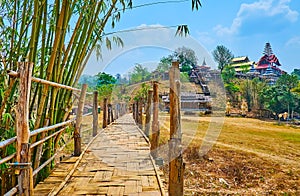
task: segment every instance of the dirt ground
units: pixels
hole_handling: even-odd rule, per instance
[[[208,153],[203,156],[199,156],[199,150],[211,122],[211,118],[207,117],[187,117],[183,116],[182,121],[183,141],[187,140],[187,138],[192,138],[184,148],[184,160],[186,164],[184,184],[185,195],[300,195],[300,128],[285,124],[279,124],[275,121],[266,121],[257,119],[225,117],[220,134]],[[168,116],[162,116],[161,137],[164,142],[168,139]],[[165,179],[168,179],[168,164],[163,167],[165,174]],[[196,132],[190,129],[196,129]]]

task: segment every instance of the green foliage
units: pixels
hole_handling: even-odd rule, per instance
[[[258,109],[263,107],[261,98],[259,95],[262,90],[267,87],[267,85],[264,81],[260,81],[259,78],[255,78],[251,80],[248,79],[242,80],[239,81],[239,86],[242,97],[242,98],[246,99],[247,103],[248,103],[249,109],[255,108]]]
[[[156,69],[157,71],[162,73],[169,70],[171,66],[172,62],[172,56],[170,55],[167,57],[163,57],[161,58],[159,63]]]
[[[135,66],[133,71],[130,76],[130,82],[133,83],[143,82],[149,80],[151,76],[150,72],[144,67],[140,64],[136,64],[136,66]]]
[[[228,65],[226,66],[225,66],[221,75],[224,83],[229,83],[233,82],[233,81],[235,78],[236,72],[233,66],[229,65]]]
[[[294,71],[290,74],[295,75],[296,75],[299,81],[300,79],[300,69],[294,69]]]
[[[292,87],[296,88],[299,84],[299,82],[295,76],[286,74],[287,75],[282,75],[277,81],[275,85],[266,87],[260,94],[266,108],[276,113],[289,112],[292,110],[298,112],[300,112],[300,95],[295,92],[293,92]]]
[[[192,49],[188,48],[187,48],[183,46],[175,50],[174,54],[173,55],[173,59],[177,59],[179,62],[181,66],[180,71],[183,72],[190,72],[191,69],[197,65],[197,62],[198,60],[195,53]]]
[[[276,81],[276,85],[281,86],[281,85],[286,86],[290,91],[293,87],[294,89],[298,84],[299,82],[297,77],[298,76],[294,75],[285,74],[283,75]]]
[[[189,82],[190,77],[189,76],[187,72],[181,72],[180,75],[180,81],[183,82]]]
[[[222,45],[218,45],[214,51],[212,53],[214,59],[218,64],[218,69],[220,69],[222,74],[224,67],[230,63],[230,62],[234,57],[234,56],[231,51],[224,46]]]
[[[147,97],[148,93],[148,91],[149,91],[151,87],[150,85],[146,83],[142,83],[141,86],[141,88],[136,92],[136,96],[134,98],[135,101],[139,100],[141,98],[145,101]]]
[[[112,75],[104,73],[105,72],[101,72],[96,75],[97,79],[97,91],[98,89],[100,99],[106,98],[110,98],[112,94],[113,90],[115,86],[116,81],[117,81]]]
[[[156,70],[163,72],[169,70],[173,60],[178,60],[180,64],[180,71],[183,72],[190,72],[192,68],[196,66],[198,60],[194,51],[192,49],[182,46],[184,47],[177,48],[174,52],[174,53],[166,57],[164,57],[161,59],[159,64]]]
[[[104,72],[101,72],[96,75],[97,81],[97,88],[98,88],[104,85],[115,84],[117,80],[111,75]]]

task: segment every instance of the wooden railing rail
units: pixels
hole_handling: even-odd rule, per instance
[[[19,97],[20,104],[17,105],[18,114],[23,115],[17,120],[20,120],[21,124],[19,123],[16,131],[18,136],[0,142],[0,149],[5,148],[12,144],[16,145],[17,152],[14,153],[1,158],[0,163],[1,164],[7,163],[12,166],[16,166],[16,172],[22,164],[27,164],[31,163],[30,156],[30,151],[36,147],[41,145],[51,138],[55,138],[64,132],[69,124],[76,122],[76,135],[77,141],[73,141],[80,144],[81,140],[80,134],[81,120],[83,117],[91,115],[95,113],[94,111],[87,114],[83,114],[83,110],[85,98],[85,94],[95,94],[85,92],[88,85],[83,85],[86,89],[79,89],[69,86],[31,76],[32,63],[22,62],[24,63],[20,63],[20,72],[16,72],[10,70],[6,73],[11,77],[16,77],[20,78],[20,86],[21,90],[20,94],[24,95]],[[74,95],[76,91],[80,93],[80,107],[76,117],[70,120],[34,130],[29,132],[28,117],[28,105],[31,81],[54,87],[73,91]],[[21,170],[20,175],[17,171],[18,179],[18,185],[14,187],[5,194],[13,195],[18,192],[27,195],[33,193],[33,181],[32,176],[36,175],[42,169],[54,160],[58,153],[57,149],[55,149],[54,155],[49,159],[40,165],[33,172],[30,164],[27,170]],[[47,136],[31,144],[29,143],[29,139],[42,133],[47,133]],[[97,100],[94,100],[94,110],[96,107],[98,113]],[[74,151],[80,152],[81,146],[77,146]],[[98,123],[98,119],[93,119],[94,124]],[[52,133],[47,132],[55,129],[59,129]],[[17,162],[10,163],[15,157]],[[22,161],[18,161],[21,157]],[[98,130],[94,130],[95,133]]]

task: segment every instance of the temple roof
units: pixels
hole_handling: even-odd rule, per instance
[[[266,64],[270,64],[269,63],[273,64],[273,63],[277,65],[277,66],[281,66],[281,65],[277,57],[273,54],[269,56],[265,54],[265,55],[261,57],[258,63],[257,62],[258,67],[262,66]]]
[[[234,62],[246,61],[250,61],[249,60],[247,56],[240,56],[242,57],[237,57],[232,59],[231,61]]]

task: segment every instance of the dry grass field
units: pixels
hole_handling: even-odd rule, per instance
[[[184,158],[186,163],[185,178],[185,195],[300,195],[300,128],[293,126],[273,121],[267,121],[256,119],[234,117],[208,117],[182,116],[182,126],[184,149]],[[169,137],[169,116],[165,114],[160,115],[161,137],[161,143],[165,143]],[[203,144],[204,136],[218,135],[216,142],[211,142],[211,147],[208,153],[203,156],[199,156],[199,148]],[[217,127],[221,127],[219,136],[218,134]],[[168,166],[164,166],[166,172]],[[169,175],[165,172],[167,179]]]

